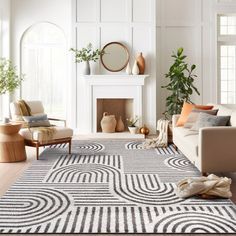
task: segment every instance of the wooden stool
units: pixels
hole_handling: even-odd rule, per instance
[[[0,162],[17,162],[26,160],[26,153],[25,149],[24,138],[18,133],[21,128],[22,124],[16,123],[9,123],[5,124],[0,124]]]

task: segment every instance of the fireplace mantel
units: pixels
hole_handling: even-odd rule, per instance
[[[97,99],[133,99],[133,113],[139,117],[140,117],[139,124],[142,125],[143,109],[143,91],[142,87],[144,86],[145,80],[150,75],[138,75],[116,74],[108,74],[104,75],[85,75],[81,76],[86,88],[87,100],[86,104],[87,110],[87,117],[86,119],[88,123],[87,127],[89,127],[88,132],[96,133],[97,121]]]
[[[115,85],[119,84],[124,85],[133,85],[140,86],[144,85],[145,81],[145,79],[150,75],[136,75],[118,74],[107,74],[105,75],[85,75],[81,76],[86,82],[87,83],[91,85]]]

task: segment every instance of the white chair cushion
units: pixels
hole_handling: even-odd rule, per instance
[[[29,106],[31,110],[32,115],[41,115],[45,114],[44,111],[43,105],[41,101],[26,101],[26,102]],[[23,120],[21,116],[21,115],[18,103],[16,102],[12,102],[10,105],[11,118],[14,120]]]
[[[25,139],[30,140],[36,140],[40,142],[42,142],[42,132],[39,130],[31,130],[31,132],[28,128],[24,128],[19,131],[20,135],[22,135]],[[57,126],[59,127],[53,127],[57,130],[56,131],[53,136],[52,140],[57,139],[68,138],[73,136],[73,130],[69,128],[65,127],[61,127]],[[48,141],[50,141],[49,139]]]

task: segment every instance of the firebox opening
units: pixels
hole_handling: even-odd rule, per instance
[[[108,98],[110,99],[97,99],[97,132],[102,132],[101,126],[100,123],[103,116],[103,113],[106,112],[111,115],[115,115],[116,120],[118,120],[120,116],[125,126],[125,131],[128,131],[126,119],[132,117],[133,117],[133,99],[112,99]]]

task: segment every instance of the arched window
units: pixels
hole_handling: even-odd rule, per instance
[[[59,27],[50,23],[37,23],[26,30],[21,39],[21,72],[26,75],[23,84],[22,82],[21,95],[22,99],[29,100],[41,100],[43,103],[45,108],[45,112],[51,116],[66,117],[66,96],[67,62],[67,51],[65,35]]]

